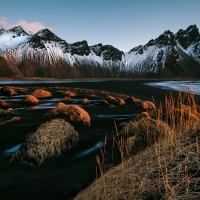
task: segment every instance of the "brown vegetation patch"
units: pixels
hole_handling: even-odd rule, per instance
[[[119,98],[118,100],[117,98],[117,105],[122,106],[124,106],[126,104],[124,100]]]
[[[27,92],[28,90],[28,88],[24,87],[20,87],[10,86],[6,86],[1,88],[2,92],[4,89],[5,91],[8,90],[12,90],[18,93],[18,92],[22,93],[20,92]]]
[[[143,101],[141,105],[143,109],[148,110],[156,110],[156,108],[155,104],[149,101]]]
[[[200,141],[200,123],[198,107],[194,99],[194,95],[190,94],[180,94],[176,102],[174,96],[166,97],[164,109],[162,105],[156,110],[151,111],[150,115],[155,119],[143,118],[138,121],[123,123],[123,130],[117,134],[118,140],[115,139],[121,153],[122,163],[118,166],[112,168],[106,172],[105,167],[99,156],[96,157],[101,176],[85,190],[78,194],[75,200],[84,199],[92,200],[95,199],[131,199],[135,200],[140,199],[199,199],[200,183],[199,177],[200,177],[199,169],[200,161],[199,153]],[[129,159],[126,159],[126,154],[128,154]],[[103,152],[101,157],[104,158]],[[144,147],[148,147],[144,151]],[[143,150],[139,152],[137,150]]]
[[[65,103],[60,102],[59,102],[56,108],[60,108],[67,105],[63,104]]]
[[[31,95],[36,97],[37,98],[47,98],[52,96],[50,92],[42,89],[36,89],[35,91],[31,93]]]
[[[63,118],[68,121],[70,122],[74,122],[84,126],[90,126],[90,117],[88,113],[83,109],[77,106],[66,106],[65,104],[65,106],[58,108],[53,109],[46,113],[44,116],[50,118]]]
[[[14,89],[8,86],[4,86],[6,87],[1,88],[1,91],[6,95],[12,96],[16,94],[17,94],[14,90]]]
[[[150,119],[151,118],[148,112],[142,112],[141,114],[137,115],[137,118],[136,116],[135,121],[137,121],[141,119],[146,118]]]
[[[115,103],[113,104],[118,103],[118,101],[115,97],[111,96],[107,96],[106,100],[111,103]]]
[[[147,117],[145,118],[143,118],[138,121],[133,122],[129,122],[123,130],[123,134],[127,134],[129,138],[129,136],[134,136],[134,143],[129,143],[128,141],[127,146],[130,154],[131,153],[136,152],[136,151],[144,149],[147,146],[149,146],[153,144],[159,140],[162,139],[169,134],[171,130],[168,125],[163,122],[159,120],[154,120]],[[133,141],[132,139],[131,137],[131,141]]]
[[[127,104],[140,105],[142,104],[142,100],[132,97],[128,97],[125,101]]]
[[[33,104],[37,104],[39,101],[35,96],[29,95],[26,97],[25,98],[22,102],[27,103]]]
[[[81,100],[81,103],[85,105],[89,104],[89,100],[86,98],[85,98]]]
[[[3,100],[1,98],[0,101],[0,107],[6,108],[4,107],[10,107],[10,104],[9,104]]]
[[[70,97],[73,97],[77,95],[77,94],[71,91],[66,91],[65,94],[66,95]]]
[[[97,95],[94,94],[90,94],[90,97],[93,98],[97,98]]]
[[[12,116],[13,114],[14,113],[7,110],[1,109],[0,107],[0,117],[5,116]]]
[[[12,160],[16,160],[22,162],[26,160],[33,159],[38,163],[41,164],[46,158],[50,158],[55,156],[59,156],[64,150],[69,150],[78,140],[78,134],[74,129],[69,123],[62,119],[55,119],[40,126],[35,133],[31,134],[21,146],[19,150],[13,156]]]
[[[13,109],[12,108],[8,108],[7,111],[12,112],[13,112]]]
[[[109,102],[104,99],[103,99],[100,104],[104,106],[109,106],[110,105]]]
[[[64,102],[69,103],[71,102],[71,98],[69,97],[65,97],[61,100]]]

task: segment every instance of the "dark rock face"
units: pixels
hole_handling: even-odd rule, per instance
[[[47,41],[52,41],[59,42],[63,40],[58,37],[48,29],[44,29],[40,31],[35,34],[35,35],[40,37],[42,40]]]
[[[3,35],[1,34],[5,33],[6,30],[4,29],[0,29],[0,35]]]
[[[85,41],[79,42],[77,42],[70,45],[70,50],[71,48],[70,52],[72,55],[77,54],[75,55],[84,56],[84,55],[88,56],[90,52],[90,49],[88,45],[87,41],[83,40]]]
[[[113,46],[110,45],[106,45],[102,47],[102,53],[105,60],[120,61],[122,60],[122,55],[124,54],[123,52],[118,50],[118,49],[113,47]]]
[[[176,40],[180,43],[183,48],[186,49],[193,43],[199,42],[200,40],[200,35],[198,29],[196,25],[192,25],[190,26],[185,30],[180,29],[176,34],[175,36]]]
[[[18,27],[14,27],[8,30],[8,32],[12,32],[16,34],[17,35],[13,37],[20,36],[28,35],[28,33],[24,31],[24,29],[20,26],[16,26]]]
[[[94,52],[96,55],[100,57],[102,52],[102,46],[103,46],[100,42],[99,44],[92,46],[90,46],[90,50]]]
[[[90,46],[90,48],[96,55],[100,57],[102,54],[105,61],[110,60],[117,62],[117,61],[121,61],[122,59],[122,55],[124,55],[123,51],[121,51],[114,47],[110,45],[102,45],[101,43],[93,46]]]
[[[131,52],[136,52],[142,48],[142,45],[138,45],[140,46],[135,47],[129,51],[129,55]]]
[[[28,42],[32,48],[36,49],[36,48],[40,49],[44,49],[45,47],[45,43],[50,43],[55,42],[63,44],[65,47],[66,49],[68,46],[68,44],[64,41],[58,37],[53,33],[49,30],[48,29],[44,29],[40,31],[35,34],[31,37],[30,38],[28,41]],[[54,45],[56,44],[51,44]]]

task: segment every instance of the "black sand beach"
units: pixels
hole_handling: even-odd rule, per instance
[[[107,118],[98,119],[92,116],[90,128],[75,126],[75,128],[80,135],[80,140],[76,148],[73,149],[69,152],[63,153],[62,156],[48,160],[42,165],[35,168],[31,166],[24,166],[14,162],[10,163],[11,155],[5,156],[1,155],[0,160],[0,199],[5,200],[18,199],[22,200],[31,199],[40,199],[44,200],[49,199],[71,199],[80,190],[86,187],[90,182],[96,178],[96,168],[97,164],[95,155],[100,154],[99,150],[94,151],[90,154],[84,157],[76,159],[69,159],[74,155],[94,145],[99,141],[103,141],[106,133],[110,141],[115,134],[114,123],[115,119]],[[107,95],[117,96],[124,99],[130,96],[147,101],[152,101],[153,98],[157,107],[160,103],[164,103],[166,95],[170,95],[170,91],[145,85],[143,84],[152,81],[154,82],[158,80],[108,80],[101,82],[79,82],[60,84],[56,84],[20,85],[13,85],[16,87],[35,87],[44,88],[47,90],[54,90],[51,88],[66,88],[64,87],[75,89],[79,94],[78,98],[90,98],[89,94],[93,93],[102,98]],[[19,111],[19,115],[26,120],[3,125],[0,125],[0,148],[1,154],[9,145],[23,141],[27,134],[35,131],[40,125],[46,121],[42,116],[47,112],[46,108],[41,110]],[[106,107],[102,106],[96,107],[84,107],[85,110],[91,115],[104,113],[105,115],[130,114],[139,114],[144,110],[135,106],[126,106]],[[108,164],[116,164],[119,162],[118,157],[118,152],[116,149],[114,159],[109,153],[113,146],[108,144],[107,149],[108,154],[107,157]],[[55,97],[63,97],[62,93],[55,93]],[[174,91],[171,91],[172,95],[177,97],[178,92]],[[200,100],[200,96],[196,96],[196,100]],[[124,120],[120,120],[116,122],[119,123]],[[85,91],[84,89],[90,89]]]

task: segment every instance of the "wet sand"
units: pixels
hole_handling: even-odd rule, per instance
[[[69,152],[63,153],[63,155],[54,159],[47,160],[44,164],[37,168],[33,168],[15,163],[9,163],[10,156],[0,157],[0,196],[2,200],[11,199],[18,199],[22,200],[29,199],[43,199],[70,199],[80,190],[87,186],[96,176],[96,168],[97,164],[96,159],[96,154],[100,155],[99,149],[84,157],[75,160],[70,160],[69,158],[77,153],[86,149],[92,146],[98,141],[102,141],[106,134],[107,134],[110,141],[115,133],[114,128],[114,119],[105,119],[97,120],[93,118],[91,127],[87,128],[76,126],[75,128],[80,134],[80,142],[78,143],[78,147]],[[43,87],[47,89],[51,87],[66,87],[88,89],[97,91],[105,91],[114,96],[118,96],[123,98],[130,96],[144,100],[152,101],[152,97],[153,97],[157,106],[162,102],[164,105],[165,96],[170,94],[170,91],[145,85],[143,83],[149,82],[149,80],[108,80],[101,82],[81,82],[58,84],[44,84],[25,86],[28,87]],[[46,110],[35,110],[20,112],[25,117],[30,116],[29,120],[4,125],[0,127],[0,150],[1,152],[7,147],[12,144],[23,140],[27,134],[33,132],[45,121],[42,117]],[[138,114],[143,111],[134,105],[129,107],[117,107],[109,109],[106,107],[91,107],[83,108],[91,115],[94,113],[117,114]],[[117,164],[119,161],[118,157],[119,153],[117,149],[114,151],[114,155],[110,153],[112,148],[112,144],[107,144],[107,157],[108,163],[112,163]],[[178,92],[174,91],[173,90],[171,93],[177,98]],[[200,100],[200,96],[196,96],[196,99]],[[14,85],[17,86],[22,87],[22,85]],[[85,97],[84,95],[79,98]]]

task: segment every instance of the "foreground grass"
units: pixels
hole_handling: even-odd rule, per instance
[[[143,137],[139,137],[142,146],[145,143],[143,150],[138,152],[136,148],[131,148],[135,151],[130,151],[129,143],[128,142],[130,137],[135,137],[135,144],[138,144],[135,128],[133,129],[134,131],[127,130],[127,126],[124,127],[123,135],[117,139],[114,139],[120,150],[122,159],[121,164],[106,171],[105,169],[104,162],[97,156],[98,169],[100,173],[100,177],[93,182],[89,187],[79,193],[75,198],[76,200],[83,199],[137,199],[200,199],[200,160],[199,143],[200,131],[199,108],[195,101],[193,94],[181,94],[181,91],[178,98],[176,101],[172,96],[166,97],[164,106],[160,105],[158,110],[150,113],[151,118],[154,118],[157,122],[162,121],[171,129],[163,136],[159,137],[159,134],[155,135],[149,125],[144,121],[142,130],[147,130],[142,132]],[[130,122],[133,126],[137,128],[137,122]],[[157,132],[159,132],[159,123],[157,127]],[[102,157],[104,157],[104,152],[102,149]],[[137,131],[141,131],[141,125],[139,130]],[[120,135],[117,131],[118,136]]]
[[[38,128],[36,132],[28,136],[25,141],[17,152],[13,154],[12,159],[12,160],[16,160],[23,164],[30,160],[35,160],[38,164],[42,164],[45,159],[61,155],[64,150],[68,150],[76,144],[78,140],[78,133],[75,131],[73,126],[64,120],[62,119],[55,119],[43,124]]]

